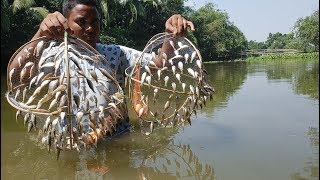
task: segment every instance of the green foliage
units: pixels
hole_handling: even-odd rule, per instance
[[[265,42],[261,42],[249,41],[249,45],[248,49],[252,50],[253,49],[296,49],[305,52],[312,52],[316,51],[319,52],[319,12],[317,9],[313,14],[304,18],[299,18],[296,22],[294,26],[294,30],[287,34],[283,34],[279,32],[274,34],[270,33]]]
[[[18,10],[27,9],[35,5],[35,1],[33,0],[14,0],[12,6],[13,13],[16,13]]]
[[[201,52],[204,61],[209,60],[230,60],[239,58],[246,49],[277,49],[281,48],[292,49],[301,49],[304,51],[318,51],[319,31],[318,10],[311,15],[303,19],[299,19],[295,26],[295,31],[288,34],[275,33],[275,34],[270,33],[267,42],[247,41],[241,30],[230,21],[227,13],[216,8],[213,3],[209,3],[197,10],[184,6],[185,0],[125,0],[97,0],[100,9],[102,13],[102,30],[100,40],[103,43],[112,43],[119,44],[141,50],[149,39],[156,34],[165,31],[165,22],[172,14],[181,14],[195,24],[196,32],[188,31],[186,35],[198,48]],[[49,12],[60,11],[61,9],[62,0],[13,0],[15,1],[1,0],[1,30],[6,33],[1,33],[1,38],[2,42],[1,47],[1,58],[7,62],[14,51],[24,43],[30,40],[37,30],[41,21]]]
[[[312,52],[308,53],[294,53],[278,54],[274,54],[264,55],[257,57],[250,57],[245,60],[249,62],[252,61],[271,60],[276,59],[276,60],[279,59],[318,59],[319,57],[319,52]]]
[[[3,32],[7,32],[9,31],[10,21],[10,16],[9,5],[7,0],[1,0],[1,31]]]
[[[298,41],[299,49],[309,52],[314,51],[319,51],[319,10],[317,10],[310,16],[306,16],[308,17],[298,19],[294,27],[294,31]]]
[[[258,42],[251,40],[248,42],[248,48],[249,50],[256,49],[267,49],[267,46],[265,42]]]
[[[222,59],[234,59],[241,54],[241,51],[247,49],[247,41],[245,37],[241,31],[234,25],[229,20],[227,13],[221,11],[215,8],[214,4],[208,3],[203,7],[196,11],[191,16],[195,24],[197,30],[194,34],[198,41],[199,49],[201,49],[202,54],[205,59],[213,59],[217,60]]]

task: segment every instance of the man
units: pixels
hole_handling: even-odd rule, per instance
[[[135,59],[141,54],[141,52],[124,46],[111,44],[112,45],[98,43],[101,30],[100,21],[101,16],[98,10],[96,2],[93,0],[65,0],[63,3],[62,14],[58,11],[48,14],[46,18],[42,21],[38,30],[32,39],[33,40],[43,36],[52,39],[62,39],[65,31],[67,31],[69,35],[81,39],[97,50],[101,54],[105,56],[114,72],[117,72],[116,77],[120,84],[123,84],[124,80],[124,72],[127,67],[134,64]],[[169,33],[173,33],[175,37],[183,36],[189,26],[193,32],[195,30],[192,22],[187,20],[178,14],[172,16],[165,22],[165,31]],[[15,67],[17,73],[27,63],[26,59],[18,61],[16,57],[9,67],[8,72]],[[115,134],[128,130],[129,126],[128,118],[126,118],[117,124],[116,132]],[[92,132],[90,137],[92,141],[88,141],[91,143],[96,142],[97,137],[91,137],[97,135]],[[164,52],[170,51],[169,46],[162,48]],[[153,61],[160,67],[162,62],[156,60]],[[166,53],[170,55],[170,52]]]

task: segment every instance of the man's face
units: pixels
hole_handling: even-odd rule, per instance
[[[81,4],[78,4],[69,12],[69,16],[67,18],[70,29],[73,31],[73,36],[79,38],[83,40],[95,48],[95,45],[99,39],[100,29],[100,19],[99,14],[96,8],[94,7]]]

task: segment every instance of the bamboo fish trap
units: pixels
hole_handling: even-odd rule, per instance
[[[121,87],[115,77],[115,73],[108,63],[108,61],[93,48],[82,40],[76,38],[70,37],[65,33],[64,40],[54,40],[43,37],[33,40],[25,44],[16,51],[11,58],[8,65],[7,85],[8,89],[6,97],[10,105],[17,109],[16,117],[18,121],[23,120],[24,125],[28,128],[28,132],[33,131],[38,131],[41,136],[42,143],[47,146],[49,151],[53,148],[56,149],[58,158],[61,150],[72,149],[80,150],[90,144],[96,144],[98,138],[103,137],[113,132],[117,123],[122,119],[127,110],[124,101],[124,96]],[[13,62],[18,63],[16,66],[12,65]]]
[[[187,38],[183,37],[175,38],[172,34],[160,33],[151,38],[145,47],[141,55],[136,61],[135,65],[126,69],[127,81],[126,83],[129,87],[129,96],[134,110],[137,114],[140,120],[140,125],[144,126],[145,122],[149,122],[149,127],[143,128],[147,135],[151,133],[157,123],[157,127],[173,127],[179,125],[184,125],[187,121],[191,126],[191,115],[204,106],[205,106],[207,101],[212,99],[214,89],[208,82],[206,78],[206,72],[203,65],[201,55],[198,49]],[[157,65],[152,61],[148,62],[144,62],[145,58],[151,55],[153,60],[161,62],[161,66]],[[173,53],[167,54],[164,52],[171,52]],[[164,48],[169,51],[163,50]]]

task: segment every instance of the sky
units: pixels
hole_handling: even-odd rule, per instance
[[[253,40],[259,42],[266,41],[269,33],[273,33],[279,32],[283,34],[290,33],[293,29],[295,23],[299,18],[303,18],[312,14],[315,10],[319,9],[319,4],[318,0],[188,0],[184,5],[189,6],[195,10],[203,6],[207,3],[212,3],[216,5],[215,8],[223,11],[227,13],[229,17],[229,21],[238,27],[244,34],[248,41]]]

